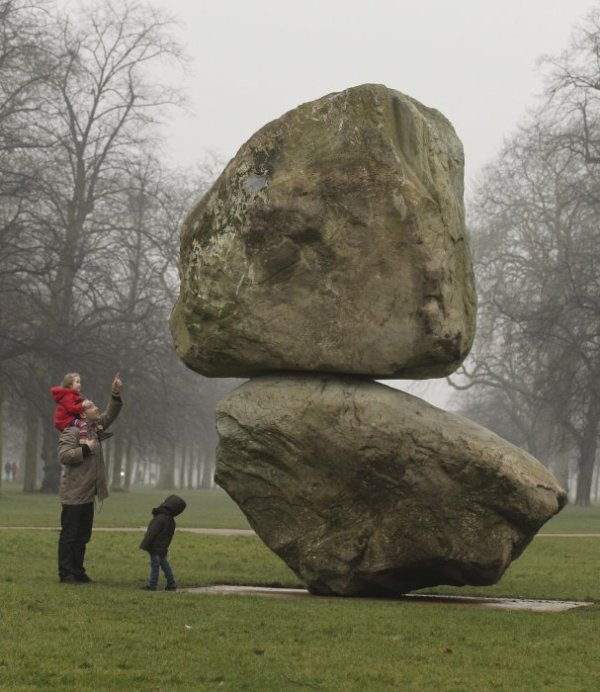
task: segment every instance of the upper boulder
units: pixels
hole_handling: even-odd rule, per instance
[[[474,335],[475,293],[463,211],[463,148],[450,123],[443,115],[403,94],[380,85],[363,85],[304,104],[262,128],[242,147],[212,187],[185,219],[181,235],[181,292],[170,321],[178,353],[189,367],[207,376],[250,376],[275,371],[315,371],[366,375],[378,378],[423,378],[444,376],[454,371],[468,353]]]

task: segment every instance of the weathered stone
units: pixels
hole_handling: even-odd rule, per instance
[[[567,497],[550,472],[528,454],[475,423],[436,408],[408,394],[366,380],[328,376],[270,376],[245,383],[218,404],[217,423],[219,438],[216,479],[241,508],[260,537],[315,593],[344,595],[397,594],[432,585],[490,585],[499,579],[512,560],[519,556],[541,526],[563,506]]]
[[[450,123],[442,114],[382,85],[362,85],[303,105],[262,128],[243,146],[207,194],[187,216],[181,234],[181,292],[170,322],[178,353],[189,367],[207,376],[250,376],[275,371],[313,371],[369,375],[378,378],[422,378],[443,376],[455,370],[469,350],[474,332],[475,298],[463,207],[463,148]]]

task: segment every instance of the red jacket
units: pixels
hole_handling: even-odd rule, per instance
[[[60,387],[51,387],[51,393],[53,398],[57,404],[57,406],[54,417],[54,423],[56,428],[62,432],[74,419],[79,417],[83,411],[82,403],[84,398],[73,389]]]

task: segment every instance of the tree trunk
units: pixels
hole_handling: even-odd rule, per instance
[[[175,458],[173,452],[169,452],[164,454],[160,462],[159,469],[159,476],[157,486],[158,489],[173,489],[175,484]]]
[[[5,473],[4,468],[3,441],[3,408],[4,410],[3,401],[3,389],[0,384],[0,489],[2,486],[2,479]]]
[[[204,473],[204,458],[201,451],[196,456],[196,490],[202,487],[202,476]]]
[[[577,505],[590,506],[593,474],[596,461],[597,441],[598,430],[600,421],[600,410],[596,401],[593,401],[590,407],[580,449],[580,454],[578,468],[579,470],[577,484],[576,497],[575,501]]]
[[[148,473],[149,485],[154,488],[156,488],[158,483],[158,470],[155,461],[152,459],[148,461]]]
[[[114,437],[115,443],[113,450],[113,471],[111,489],[118,490],[122,488],[122,476],[124,448],[122,434]]]
[[[198,489],[202,489],[206,471],[206,456],[204,452],[198,449],[197,464],[197,482],[196,486]]]
[[[215,462],[214,457],[206,455],[204,456],[203,471],[201,486],[202,489],[212,489],[214,482],[214,468]]]
[[[103,447],[103,456],[105,465],[107,482],[108,484],[110,481],[112,468],[112,464],[113,450],[112,445],[108,445],[105,447]]]
[[[58,460],[57,443],[57,433],[52,424],[48,421],[43,421],[43,431],[41,456],[43,463],[43,470],[44,474],[40,490],[41,492],[53,494],[57,494],[59,490],[62,468]]]
[[[38,416],[28,407],[26,417],[25,444],[23,458],[24,471],[23,492],[30,493],[36,491],[36,485],[38,458]]]
[[[579,471],[577,483],[576,500],[576,505],[589,506],[591,501],[591,493],[595,462],[596,462],[596,452],[597,444],[595,438],[581,454],[579,461]]]
[[[193,453],[193,448],[191,444],[187,448],[187,488],[192,490],[193,486],[193,476],[194,472]]]
[[[124,485],[126,489],[130,488],[133,471],[133,458],[132,441],[131,436],[128,437],[126,455],[125,470]]]
[[[185,475],[186,465],[187,451],[185,446],[180,449],[179,458],[179,488],[181,489],[185,488],[185,483],[186,473]]]

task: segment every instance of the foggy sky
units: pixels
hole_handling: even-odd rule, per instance
[[[544,53],[556,54],[566,48],[572,28],[598,3],[588,0],[453,0],[368,0],[157,0],[157,4],[182,20],[180,35],[192,59],[191,72],[186,82],[194,116],[178,116],[171,125],[170,156],[182,164],[194,163],[207,150],[215,150],[227,161],[258,128],[304,102],[363,83],[374,82],[399,90],[444,113],[451,120],[465,146],[467,182],[472,181],[479,169],[498,151],[504,137],[510,134],[543,87],[535,62]]]
[[[170,138],[166,154],[175,162],[186,166],[201,161],[210,149],[227,161],[257,129],[303,102],[362,83],[376,82],[403,92],[444,113],[453,124],[465,147],[467,192],[480,170],[498,152],[504,138],[511,134],[544,87],[535,62],[543,54],[557,54],[566,49],[573,27],[598,3],[591,0],[418,0],[155,0],[182,23],[179,35],[191,58],[190,73],[185,81],[193,115],[175,117],[169,127]],[[442,407],[450,394],[443,380],[430,385],[416,384],[409,389]]]

